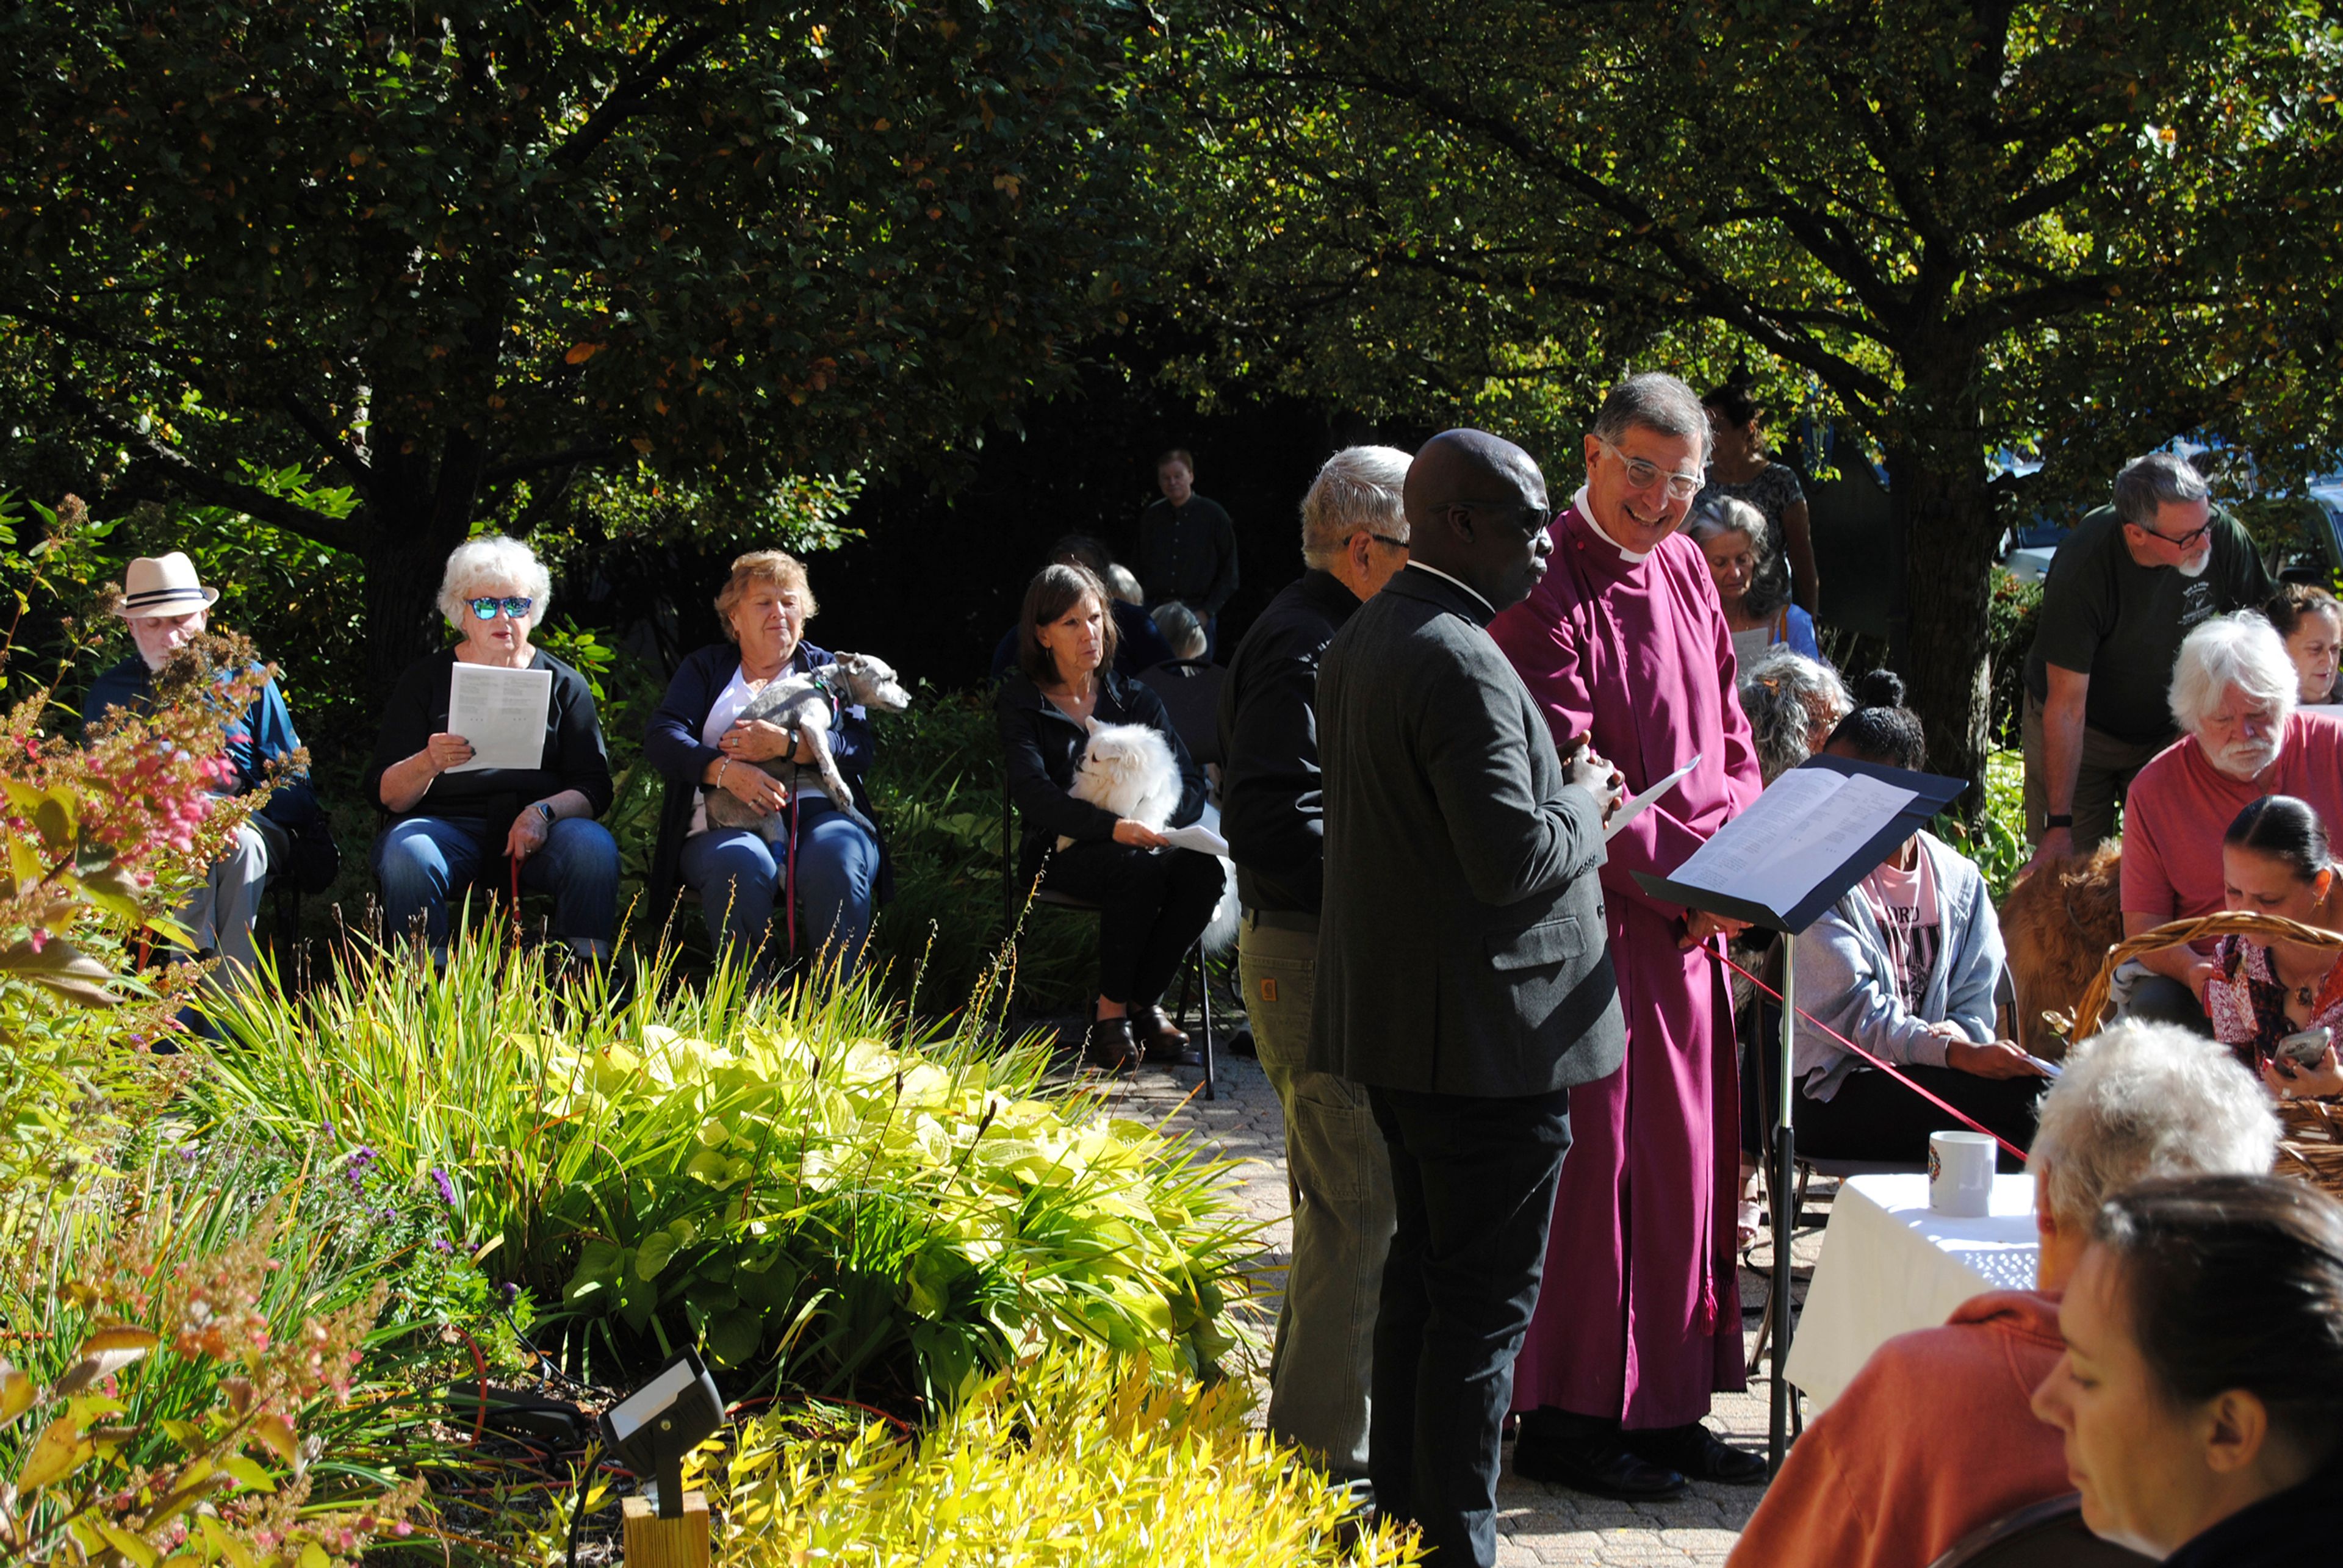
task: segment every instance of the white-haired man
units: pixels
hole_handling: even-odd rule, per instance
[[[1355,1482],[1367,1476],[1370,1384],[1377,1300],[1395,1211],[1388,1159],[1363,1086],[1308,1069],[1322,878],[1322,810],[1314,702],[1319,659],[1340,627],[1408,562],[1409,525],[1402,506],[1409,454],[1383,446],[1344,447],[1326,461],[1301,505],[1304,575],[1272,599],[1232,658],[1221,700],[1224,755],[1222,819],[1242,895],[1239,967],[1260,1060],[1283,1110],[1294,1237],[1272,1352],[1269,1426],[1273,1434],[1312,1451],[1333,1476]]]
[[[214,954],[247,971],[257,963],[253,928],[266,879],[289,869],[293,827],[321,810],[305,774],[281,779],[269,800],[240,827],[234,841],[176,915],[202,956]],[[116,709],[143,717],[153,704],[153,678],[175,652],[205,632],[218,590],[201,582],[197,569],[186,553],[133,559],[125,572],[123,597],[115,609],[131,632],[135,651],[95,678],[83,704],[85,731]],[[301,748],[285,699],[272,678],[244,713],[226,727],[223,753],[234,773],[224,792],[241,796],[262,785],[271,769]]]
[[[2088,852],[2116,830],[2116,809],[2134,775],[2172,738],[2163,692],[2182,636],[2207,618],[2265,604],[2275,589],[2250,540],[2237,522],[2213,508],[2207,482],[2184,458],[2156,452],[2127,464],[2116,478],[2113,505],[2089,512],[2060,545],[2045,584],[2036,633],[2026,660],[2023,742],[2027,831],[2036,841],[2036,859]]]
[[[2072,1490],[2060,1433],[2033,1419],[2027,1401],[2062,1353],[2057,1302],[2086,1246],[2101,1202],[2128,1184],[2156,1177],[2268,1172],[2278,1133],[2267,1095],[2224,1047],[2170,1025],[2123,1021],[2078,1047],[2044,1101],[2030,1158],[2040,1243],[2036,1292],[1988,1292],[1963,1304],[1945,1326],[1902,1335],[1883,1345],[1835,1402],[1811,1421],[1735,1546],[1731,1564],[1828,1563],[1834,1568],[1925,1568],[1969,1531],[2013,1510]]]
[[[2343,825],[2343,724],[2296,710],[2298,677],[2280,637],[2258,612],[2244,611],[2201,624],[2183,640],[2170,679],[2167,706],[2182,737],[2142,769],[2127,797],[2120,901],[2127,938],[2176,920],[2195,918],[2224,908],[2222,843],[2225,831],[2245,806],[2269,794],[2290,794],[2309,802],[2333,831]],[[2120,976],[2117,990],[2126,1016],[2161,1018],[2208,1030],[2203,1002],[2205,981],[2214,973],[2208,945],[2203,952],[2187,945],[2151,952]]]

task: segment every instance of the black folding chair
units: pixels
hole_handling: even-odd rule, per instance
[[[1205,995],[1200,1028],[1200,1062],[1202,1069],[1204,1099],[1217,1100],[1217,1078],[1212,1020],[1203,946],[1201,940],[1192,948],[1186,967]],[[1015,930],[1018,923],[1015,817],[1014,801],[1004,768],[1002,799],[1002,887],[1005,933]],[[1032,904],[1092,914],[1101,913],[1101,907],[1094,902],[1040,886],[1031,894]],[[1182,980],[1182,999],[1174,1021],[1184,1019],[1187,980]]]
[[[2156,1561],[2093,1535],[2082,1521],[2079,1494],[2069,1493],[2022,1507],[1970,1533],[1936,1560],[1929,1568],[2120,1568]]]

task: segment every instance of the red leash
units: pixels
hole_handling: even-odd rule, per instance
[[[1874,1055],[1812,1016],[1803,1008],[1797,1008],[1797,1015],[1872,1067],[1881,1070],[1972,1130],[1990,1137],[2021,1162],[2028,1157],[2026,1152],[1923,1086],[1889,1063]],[[1783,1000],[1781,994],[1715,948],[1704,943],[1701,949],[1714,960],[1750,980],[1756,990],[1778,1002]],[[1781,1092],[1792,1092],[1795,1086],[1785,1083]]]
[[[783,888],[782,892],[787,916],[787,928],[789,953],[793,958],[797,951],[794,895],[794,869],[799,834],[799,790],[792,785],[789,800],[789,841],[785,856]]]

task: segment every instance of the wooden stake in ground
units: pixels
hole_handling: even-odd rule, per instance
[[[710,1518],[705,1493],[695,1491],[683,1494],[681,1518],[661,1520],[654,1504],[646,1497],[631,1496],[622,1500],[624,1568],[709,1568],[710,1558]]]

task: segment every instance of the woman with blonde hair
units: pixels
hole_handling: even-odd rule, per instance
[[[664,911],[684,884],[699,893],[709,938],[720,952],[760,959],[777,904],[792,893],[809,951],[846,978],[857,970],[886,875],[881,843],[830,799],[810,769],[799,774],[793,788],[757,763],[814,760],[805,736],[766,719],[740,720],[738,715],[766,685],[836,663],[832,653],[802,639],[803,628],[819,610],[803,564],[782,550],[766,548],[737,557],[714,603],[727,640],[700,649],[683,660],[645,735],[645,755],[669,782],[649,879],[653,908]],[[876,820],[865,781],[874,746],[865,709],[846,705],[830,724],[830,749],[862,816]],[[713,826],[707,818],[706,796],[718,789],[782,827],[779,832]]]

